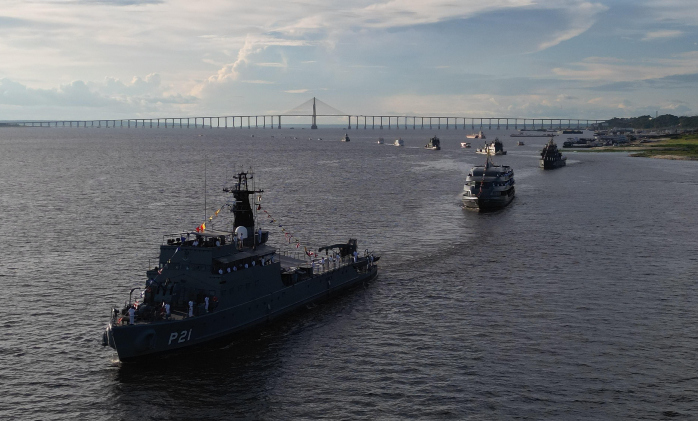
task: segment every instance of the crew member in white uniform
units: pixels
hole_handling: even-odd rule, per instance
[[[129,308],[128,312],[130,325],[134,325],[135,323],[135,309],[133,306]]]
[[[193,317],[193,311],[194,305],[193,301],[189,301],[189,314],[188,312],[189,317]]]

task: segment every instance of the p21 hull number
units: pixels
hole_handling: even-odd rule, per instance
[[[191,339],[192,328],[188,330],[184,330],[180,332],[172,332],[170,335],[168,345],[170,345],[174,342],[175,343],[183,343]]]

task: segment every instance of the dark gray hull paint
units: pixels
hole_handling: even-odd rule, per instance
[[[258,326],[285,315],[313,302],[320,301],[351,287],[374,278],[377,274],[377,265],[364,272],[359,272],[351,264],[301,281],[267,295],[242,304],[202,315],[175,321],[164,321],[156,323],[119,326],[110,323],[106,332],[108,343],[116,349],[120,360],[124,362],[136,361],[161,354],[177,351],[196,346]],[[277,262],[273,266],[280,266]]]

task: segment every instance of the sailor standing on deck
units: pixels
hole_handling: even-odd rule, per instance
[[[193,301],[189,301],[189,314],[188,312],[189,317],[193,317],[193,311],[194,305]]]
[[[205,309],[206,313],[208,313],[209,307],[209,298],[207,295],[204,299],[205,303]]]
[[[169,320],[171,315],[171,307],[169,303],[165,303],[165,316],[166,320]]]
[[[135,323],[135,308],[132,306],[130,306],[128,311],[129,317],[129,321],[130,325],[134,325]]]

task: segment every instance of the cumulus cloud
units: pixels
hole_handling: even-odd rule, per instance
[[[247,35],[244,45],[239,49],[236,60],[233,63],[227,64],[220,69],[216,74],[208,78],[208,82],[222,82],[230,79],[234,80],[238,78],[238,68],[242,65],[248,63],[250,56],[263,50],[267,47],[267,45],[257,42]]]
[[[144,79],[134,78],[131,83],[125,84],[113,78],[109,78],[102,84],[88,84],[80,80],[61,85],[57,88],[49,89],[32,88],[7,78],[0,79],[0,105],[25,107],[29,110],[38,107],[46,107],[58,109],[70,109],[77,108],[98,110],[95,114],[119,112],[131,112],[135,114],[145,111],[152,111],[154,107],[164,104],[179,105],[196,104],[197,98],[176,94],[168,95],[155,91],[151,87],[143,88],[149,84],[159,85],[159,78],[155,75],[150,75]]]
[[[455,103],[423,107],[431,113],[458,109],[479,111],[460,99],[476,100],[481,112],[514,113],[548,113],[548,107],[586,109],[600,92],[579,94],[570,88],[611,86],[630,95],[639,88],[636,82],[664,79],[663,83],[692,83],[678,77],[698,73],[698,53],[668,56],[679,48],[648,52],[644,57],[632,57],[621,48],[607,49],[608,33],[618,30],[612,25],[599,25],[592,34],[589,28],[611,12],[620,14],[627,10],[627,1],[610,8],[593,0],[421,0],[360,0],[348,3],[340,0],[309,0],[301,4],[277,0],[255,4],[217,0],[203,4],[186,0],[40,0],[28,2],[13,1],[3,5],[0,30],[12,35],[0,37],[0,57],[12,57],[0,63],[2,103],[59,104],[138,112],[177,110],[196,103],[195,112],[228,113],[232,107],[245,108],[245,114],[269,107],[279,93],[302,94],[327,89],[338,93],[362,110],[366,103],[385,105],[385,110],[399,110],[406,106],[379,99],[384,96],[396,98],[398,92],[422,92],[414,97],[448,99]],[[693,35],[698,19],[694,0],[668,0],[659,3],[642,0],[633,3],[631,12],[660,18],[660,22],[638,24],[633,13],[622,24],[636,41],[672,40]],[[579,50],[551,48],[574,38],[593,35],[598,56],[581,60]],[[463,75],[486,73],[492,82],[472,81]],[[294,95],[280,95],[281,101],[296,102]],[[494,81],[514,80],[518,83],[499,84]],[[462,93],[441,97],[438,93]],[[536,51],[522,57],[525,49]]]
[[[34,106],[79,106],[102,107],[110,105],[114,105],[115,101],[96,92],[90,90],[83,81],[75,81],[69,84],[63,85],[56,89],[33,89],[21,84],[5,78],[0,80],[0,104],[9,105]]]
[[[243,45],[238,51],[237,57],[235,61],[225,65],[214,74],[208,78],[208,82],[224,82],[238,79],[239,75],[239,69],[244,65],[250,65],[253,55],[257,54],[272,46],[305,46],[310,44],[308,42],[300,40],[285,40],[264,36],[255,36],[247,35]],[[274,63],[265,62],[255,63],[256,66],[265,67],[273,67],[284,68],[288,65],[285,59],[282,62]]]
[[[129,83],[125,83],[118,79],[111,77],[106,77],[104,84],[99,90],[107,94],[126,95],[142,95],[157,92],[161,86],[161,76],[156,73],[151,73],[145,77],[145,79],[137,76],[132,79]]]

